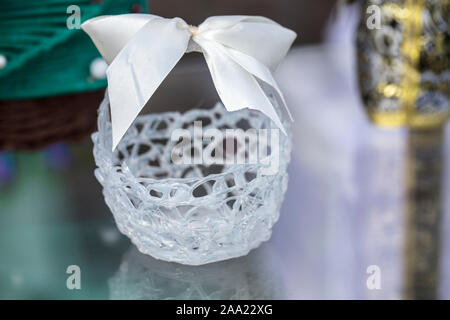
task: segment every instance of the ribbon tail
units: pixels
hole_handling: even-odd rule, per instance
[[[270,70],[263,64],[256,59],[248,55],[238,51],[232,48],[225,48],[224,52],[233,60],[248,72],[252,74],[261,81],[263,82],[273,89],[279,97],[282,105],[286,111],[292,122],[293,120],[292,115],[286,103],[284,96],[278,86]]]
[[[117,55],[107,70],[108,86],[108,91],[110,102],[112,129],[112,149],[114,150],[139,113],[169,73],[175,66],[184,54],[189,43],[190,35],[188,31],[177,27],[181,19],[161,19],[152,19],[143,26]]]
[[[255,77],[233,59],[230,56],[222,45],[203,39],[194,39],[201,46],[216,89],[225,107],[229,111],[234,111],[246,108],[254,109],[260,111],[271,119],[280,130],[286,135],[286,131],[272,103],[263,90]]]

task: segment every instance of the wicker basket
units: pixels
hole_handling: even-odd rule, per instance
[[[104,91],[101,90],[83,94],[74,94],[48,98],[4,101],[0,101],[0,150],[32,150],[42,148],[53,143],[63,141],[69,142],[81,140],[94,131],[96,127],[97,109],[98,104],[102,99],[104,95]]]

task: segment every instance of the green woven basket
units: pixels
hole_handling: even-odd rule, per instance
[[[106,85],[106,79],[94,72],[91,76],[91,64],[100,58],[98,52],[86,34],[80,29],[68,29],[67,20],[74,12],[66,9],[74,4],[80,8],[81,23],[86,20],[99,15],[146,12],[147,8],[145,0],[106,0],[102,1],[80,0],[29,0],[25,1],[7,0],[0,0],[0,59],[7,64],[0,62],[0,150],[27,150],[38,149],[58,141],[76,141],[84,138],[96,129],[96,110],[103,94],[102,90]]]
[[[81,16],[81,22],[99,15],[138,12],[147,12],[146,0],[96,0],[29,0],[25,1],[3,0],[0,3],[0,55],[6,57],[7,63],[5,67],[0,70],[0,100],[44,97],[68,93],[84,92],[106,87],[106,79],[93,79],[90,73],[90,63],[100,55],[86,34],[80,29],[67,29],[66,21],[71,16],[67,12],[67,8],[71,5],[76,5],[80,8]]]

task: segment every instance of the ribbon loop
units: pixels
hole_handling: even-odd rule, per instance
[[[81,26],[91,38],[101,54],[110,65],[107,70],[108,92],[110,98],[113,141],[113,151],[131,124],[162,82],[186,52],[197,51],[203,53],[219,96],[228,112],[248,108],[259,110],[269,117],[284,132],[284,128],[273,105],[261,85],[261,81],[275,90],[285,106],[284,99],[271,73],[285,55],[296,36],[294,32],[281,26],[269,19],[263,17],[241,16],[224,16],[210,17],[197,27],[189,25],[181,18],[167,19],[153,15],[143,14],[128,14],[115,16],[103,16],[88,20]]]

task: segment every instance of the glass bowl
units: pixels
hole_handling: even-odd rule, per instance
[[[96,165],[95,175],[103,187],[103,192],[106,202],[113,214],[119,230],[130,238],[141,252],[162,260],[191,265],[199,265],[245,255],[270,237],[272,227],[279,217],[279,212],[287,186],[288,176],[286,170],[290,160],[291,142],[290,136],[282,133],[269,118],[258,111],[247,109],[229,112],[218,102],[209,109],[191,108],[184,112],[174,111],[139,115],[115,150],[111,151],[111,128],[108,96],[106,95],[99,108],[98,131],[92,135]],[[191,143],[197,138],[199,122],[202,129],[202,137],[210,128],[224,133],[221,149],[215,149],[216,153],[244,155],[231,163],[207,163],[195,160],[188,163],[173,160],[180,145],[180,137],[174,139],[174,133],[180,130],[191,135]],[[226,130],[238,129],[247,134],[251,128],[258,137],[256,148],[249,146],[251,137],[247,136],[242,140],[225,136]],[[195,156],[208,149],[207,139],[200,137],[200,145],[188,146],[188,154]],[[248,154],[258,152],[258,161],[252,161]],[[263,145],[261,141],[265,143],[266,153],[260,156]],[[283,121],[286,129],[290,132],[289,121]],[[210,141],[221,140],[216,137]],[[265,139],[262,133],[268,134]]]

